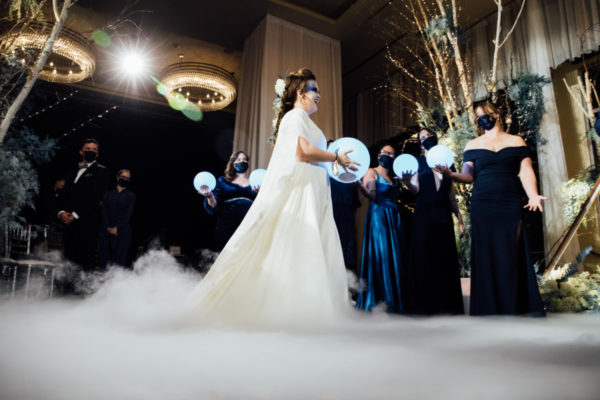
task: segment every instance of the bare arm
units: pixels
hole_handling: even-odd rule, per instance
[[[310,163],[311,162],[333,162],[337,160],[339,164],[351,170],[355,171],[358,169],[353,165],[360,165],[360,164],[351,160],[347,155],[347,154],[352,152],[352,150],[348,150],[341,152],[338,154],[322,150],[317,147],[312,145],[303,137],[299,136],[298,139],[298,144],[296,150],[296,156],[299,161]]]
[[[367,173],[359,183],[359,187],[364,196],[373,201],[376,199],[376,179],[377,177],[375,172],[370,168]]]
[[[202,186],[198,193],[204,197],[205,197],[206,201],[206,205],[212,209],[216,208],[218,204],[217,199],[214,193],[214,192],[209,190],[208,186]],[[209,211],[210,213],[210,210],[206,210]]]
[[[537,188],[537,180],[533,169],[531,157],[526,157],[521,162],[519,177],[523,187],[529,199],[528,204],[523,208],[527,208],[532,211],[536,211],[538,209],[543,213],[543,208],[541,202],[548,199],[547,197],[539,195]]]
[[[465,232],[465,227],[463,221],[462,216],[458,207],[455,191],[453,183],[449,192],[449,198],[451,206],[451,210],[453,214],[455,214],[456,217],[458,221],[459,227],[462,236]]]
[[[302,137],[298,137],[298,145],[296,151],[296,156],[299,161],[310,163],[311,162],[332,162],[336,160],[336,154],[331,152],[324,151],[308,143],[306,139]]]
[[[207,196],[207,201],[208,205],[212,208],[215,208],[217,205],[217,201],[213,193],[211,191],[208,197]]]
[[[454,215],[460,220],[462,220],[462,217],[460,211],[459,211],[455,192],[453,183],[449,192],[449,198],[451,206],[451,210]]]
[[[454,172],[449,168],[441,165],[438,165],[433,169],[439,172],[450,177],[455,181],[461,183],[472,183],[474,179],[474,165],[472,161],[468,161],[463,163],[463,168],[462,173]]]

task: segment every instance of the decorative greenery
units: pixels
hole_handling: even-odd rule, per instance
[[[17,224],[26,222],[18,215],[24,207],[34,207],[34,197],[38,194],[39,186],[38,177],[35,168],[49,161],[55,150],[55,142],[51,139],[42,140],[30,129],[26,127],[19,129],[11,129],[4,145],[0,147],[0,195],[0,226],[3,227],[6,223]]]
[[[560,193],[560,197],[563,204],[563,217],[566,225],[571,225],[579,213],[583,204],[586,200],[600,173],[600,168],[596,166],[593,166],[583,171],[574,178],[568,181],[561,186]]]
[[[474,131],[474,127],[471,122],[467,113],[463,112],[461,115],[453,119],[452,128],[448,129],[447,134],[449,142],[444,144],[449,146],[455,153],[455,162],[458,168],[462,168],[463,156],[464,150],[468,142],[476,137]]]
[[[427,127],[437,132],[442,136],[448,130],[449,126],[444,109],[444,105],[442,103],[438,103],[430,108],[418,107],[416,111],[417,113],[417,120],[421,127]]]
[[[581,252],[578,256],[576,262],[570,264],[566,264],[550,272],[541,278],[539,282],[540,292],[546,310],[550,312],[579,312],[591,310],[596,312],[600,311],[600,266],[596,265],[586,265],[587,271],[578,272],[580,266],[587,255],[591,250],[591,246]]]
[[[541,122],[545,109],[543,95],[543,86],[552,82],[548,77],[523,72],[518,74],[516,78],[512,80],[507,88],[507,94],[509,98],[514,104],[514,110],[511,116],[513,121],[519,125],[519,131],[521,135],[541,145],[545,144],[545,139],[542,138],[539,131]]]
[[[430,19],[426,27],[424,28],[423,33],[425,39],[429,39],[437,44],[440,49],[447,49],[452,53],[452,47],[449,42],[447,35],[452,34],[458,37],[458,31],[453,22],[451,9],[446,9],[443,14]]]
[[[20,20],[23,16],[28,15],[37,15],[43,5],[44,5],[45,1],[40,2],[35,0],[11,0],[9,4],[9,18],[14,19]]]
[[[20,215],[22,210],[26,207],[34,208],[34,199],[39,190],[39,183],[36,168],[50,161],[55,152],[56,142],[52,139],[42,139],[29,127],[13,124],[0,147],[0,237],[4,235],[4,228],[5,224],[14,225],[20,225],[26,222]],[[20,86],[24,77],[21,73],[22,65],[12,54],[5,54],[0,61],[0,86],[3,90],[3,95],[0,99],[0,116],[4,116],[16,93],[13,89]],[[21,110],[26,113],[30,107],[26,103]]]

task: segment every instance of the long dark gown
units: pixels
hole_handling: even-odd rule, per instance
[[[404,282],[406,246],[403,228],[397,203],[397,188],[378,175],[376,181],[376,199],[370,202],[365,222],[360,273],[360,280],[364,290],[359,291],[356,302],[356,308],[369,311],[381,302],[385,303],[387,311],[398,313],[404,312]]]
[[[345,265],[347,269],[354,271],[357,263],[356,250],[355,228],[356,212],[357,208],[360,207],[360,202],[357,189],[355,185],[338,182],[338,181],[330,177],[330,183],[333,211],[334,218],[342,247]]]
[[[217,205],[214,209],[208,205],[208,199],[204,200],[204,207],[209,214],[216,216],[215,241],[215,250],[220,251],[222,250],[242,221],[250,208],[256,196],[256,192],[252,190],[251,186],[244,187],[229,181],[223,176],[218,179],[213,193],[217,201]]]
[[[419,183],[419,192],[416,198],[415,210],[410,249],[410,262],[406,279],[408,284],[407,301],[407,307],[410,313],[425,315],[440,314],[463,314],[464,310],[460,280],[460,269],[456,247],[450,197],[452,179],[444,175],[438,191],[436,187],[433,171],[427,164],[425,157],[419,157],[418,179]]]
[[[123,189],[120,193],[116,188],[106,193],[101,206],[101,212],[102,222],[99,236],[100,248],[100,259],[101,267],[104,268],[109,264],[126,265],[128,252],[132,239],[132,230],[129,223],[133,210],[135,202],[135,194],[127,189]],[[107,233],[106,227],[117,227],[117,236]]]
[[[522,186],[518,177],[521,161],[530,155],[528,149],[524,146],[504,148],[496,152],[484,148],[464,151],[464,162],[474,162],[474,183],[472,191],[471,210],[472,245],[471,258],[471,286],[470,315],[521,314],[544,316],[544,311],[523,228]]]

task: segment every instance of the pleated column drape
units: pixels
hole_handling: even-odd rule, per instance
[[[303,67],[311,69],[316,76],[320,86],[321,96],[319,111],[311,116],[317,125],[321,128],[328,139],[334,139],[342,136],[342,99],[341,76],[341,54],[339,41],[333,39],[275,17],[267,15],[251,35],[245,40],[237,103],[233,150],[246,150],[251,158],[251,168],[266,168],[273,148],[267,141],[272,134],[272,123],[274,115],[273,104],[275,97],[274,84],[279,77]]]

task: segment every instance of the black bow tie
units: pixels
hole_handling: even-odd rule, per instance
[[[88,167],[88,163],[84,161],[83,161],[78,164],[79,168],[79,169],[86,168]]]

